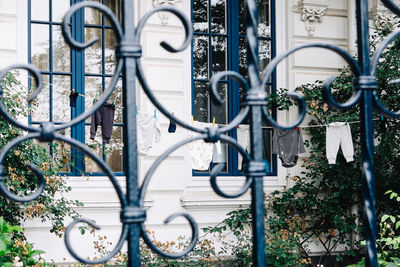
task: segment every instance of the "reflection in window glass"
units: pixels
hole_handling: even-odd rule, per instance
[[[208,84],[200,82],[195,82],[194,90],[193,103],[193,107],[195,111],[193,117],[194,115],[194,120],[201,122],[209,122],[209,95]]]
[[[52,45],[53,47],[53,67],[54,71],[67,72],[71,71],[70,70],[70,54],[71,54],[69,46],[68,46],[63,37],[62,34],[61,26],[53,26],[53,37],[52,35],[53,41]]]
[[[204,36],[195,36],[193,39],[193,72],[194,78],[201,79],[207,79],[208,77],[208,44],[208,37]]]
[[[31,18],[32,20],[45,21],[49,21],[49,0],[31,0]]]
[[[122,123],[123,121],[123,116],[122,118],[123,112],[123,110],[122,105],[123,107],[122,98],[122,80],[120,79],[114,88],[113,92],[109,98],[108,97],[108,101],[115,104],[115,109],[114,122],[117,123]],[[106,87],[108,87],[110,83],[111,79],[112,78],[107,78],[106,81]]]
[[[195,32],[208,32],[208,6],[207,1],[201,0],[194,0],[192,1],[192,5],[193,15],[192,13],[193,19],[193,27]]]
[[[215,0],[211,1],[211,22],[212,32],[221,34],[226,33],[226,5],[225,0]]]
[[[52,0],[52,21],[57,22],[61,22],[64,16],[70,7],[70,0]]]
[[[31,27],[31,63],[35,65],[39,70],[45,71],[49,70],[49,49],[50,45],[49,40],[49,25],[37,24],[32,24]]]
[[[95,28],[90,28],[86,27],[85,30],[85,40],[86,42],[92,39],[97,37],[99,40],[91,46],[89,48],[85,49],[85,72],[88,73],[101,73],[102,71],[102,39],[101,37],[102,33],[101,29]]]
[[[225,83],[220,83],[218,86],[218,92],[219,96],[223,102],[223,104],[221,105],[217,105],[213,104],[212,107],[212,117],[214,121],[214,117],[215,119],[215,123],[220,124],[226,125],[228,122],[228,112],[227,107],[228,109],[227,102],[227,84]]]
[[[41,91],[31,104],[31,120],[34,121],[49,121],[50,119],[50,97],[49,93],[50,91],[49,76],[47,75],[42,75],[43,87]],[[31,87],[35,88],[32,81]]]
[[[69,96],[71,89],[71,80],[69,76],[59,75],[53,75],[53,85],[52,89],[53,95],[53,103],[52,107],[53,111],[53,121],[58,122],[66,122],[71,120],[71,112],[69,102],[70,104]]]
[[[226,69],[227,63],[227,46],[226,37],[212,37],[212,59],[213,73],[214,73],[227,70]]]
[[[117,41],[113,30],[105,30],[105,48],[104,52],[105,62],[105,73],[109,74],[113,74],[115,70],[116,64],[115,48],[117,44]]]

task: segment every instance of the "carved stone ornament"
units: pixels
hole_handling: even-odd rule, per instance
[[[303,6],[300,11],[301,13],[301,20],[305,22],[306,30],[308,34],[310,37],[314,35],[315,28],[317,23],[321,23],[322,21],[322,17],[323,17],[325,13],[327,8],[325,7],[307,6]]]
[[[183,0],[152,0],[153,2],[153,6],[155,7],[163,5],[175,5]],[[162,24],[164,25],[168,24],[168,13],[164,12],[158,12],[159,17]]]
[[[317,23],[321,23],[322,22],[322,18],[325,14],[327,10],[328,5],[328,1],[326,0],[298,0],[297,3],[297,10],[300,14],[300,17],[303,22],[305,22],[305,25],[308,36],[312,37],[314,34],[315,28]]]
[[[388,10],[381,10],[376,13],[375,20],[374,22],[376,27],[382,29],[382,28],[386,28],[393,29],[396,24],[399,24],[400,20],[396,15],[392,12]]]

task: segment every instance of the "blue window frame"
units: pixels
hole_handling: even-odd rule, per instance
[[[237,71],[247,78],[246,51],[246,41],[244,15],[245,0],[191,0],[192,12],[191,16],[194,30],[194,36],[192,44],[192,114],[195,121],[222,124],[226,124],[240,112],[240,100],[242,96],[242,89],[237,84],[230,80],[222,81],[219,86],[219,93],[224,102],[222,106],[213,105],[210,99],[208,86],[210,79],[214,73],[227,70]],[[258,0],[259,23],[258,32],[259,38],[260,70],[261,72],[275,55],[275,0]],[[237,151],[227,146],[223,146],[226,161],[222,175],[231,176],[237,176],[242,175]],[[270,165],[270,171],[267,175],[276,175],[276,156],[272,154],[272,130],[266,126],[263,130],[264,138],[264,154]],[[270,93],[275,90],[275,76],[274,74],[267,89]],[[194,175],[209,175],[209,170],[205,171],[192,170]],[[236,138],[238,132],[234,130],[229,134]],[[245,122],[241,127],[246,128]],[[213,162],[210,166],[212,169]]]
[[[39,125],[41,121],[51,121],[57,124],[71,120],[84,112],[102,92],[111,80],[115,65],[114,47],[116,42],[113,32],[109,23],[102,14],[92,9],[79,10],[72,18],[70,24],[72,36],[79,42],[83,42],[94,37],[98,37],[100,41],[84,51],[78,51],[71,49],[65,42],[61,33],[61,27],[62,17],[71,5],[84,0],[27,0],[28,10],[28,61],[33,64],[41,71],[44,82],[44,89],[33,105],[35,106],[29,117],[29,123],[33,125]],[[122,149],[122,98],[121,83],[119,83],[109,100],[116,105],[112,137],[109,144],[102,144],[101,135],[101,129],[98,129],[96,137],[93,141],[89,139],[90,118],[61,133],[83,142],[94,149],[97,154],[102,157],[117,175],[122,175],[123,168]],[[88,158],[80,152],[62,143],[54,142],[49,148],[51,154],[65,162],[65,173],[71,175],[80,175],[85,174],[102,175],[101,170]],[[120,0],[97,0],[110,8],[120,17]],[[79,94],[76,103],[76,107],[70,107],[69,95],[73,90]],[[32,86],[31,81],[28,86]]]

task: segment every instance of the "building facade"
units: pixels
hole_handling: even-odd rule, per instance
[[[142,35],[143,56],[142,63],[149,85],[160,102],[179,118],[188,122],[214,123],[218,125],[226,124],[239,112],[241,88],[231,81],[222,82],[218,92],[225,103],[221,106],[212,105],[208,92],[208,84],[213,74],[219,71],[232,70],[246,74],[246,40],[243,25],[243,0],[191,0],[140,0],[135,2],[136,20],[158,5],[172,5],[184,12],[193,21],[194,37],[191,47],[180,53],[169,53],[160,46],[160,42],[164,41],[177,46],[183,41],[183,29],[179,21],[172,14],[162,13],[150,17]],[[5,36],[0,43],[0,69],[15,63],[32,63],[42,72],[45,87],[35,103],[36,108],[26,122],[34,125],[47,120],[61,123],[70,120],[88,109],[108,84],[115,69],[115,37],[109,22],[99,13],[89,9],[77,12],[70,24],[71,34],[75,40],[82,42],[98,37],[98,42],[84,51],[76,51],[69,48],[61,33],[61,20],[69,6],[82,0],[0,0],[0,33]],[[238,199],[222,199],[213,192],[209,179],[210,164],[203,168],[192,168],[191,154],[185,146],[171,154],[157,170],[150,185],[145,204],[148,209],[147,227],[155,231],[159,240],[174,240],[180,235],[190,234],[190,227],[182,220],[178,219],[165,226],[163,220],[175,211],[185,210],[193,215],[200,227],[212,225],[222,221],[230,210],[250,206],[249,193]],[[355,54],[355,2],[350,0],[259,0],[260,67],[265,67],[274,56],[298,45],[314,42],[321,42],[333,44]],[[79,152],[59,144],[57,153],[67,153],[72,164],[65,167],[63,174],[73,189],[69,197],[83,202],[85,206],[77,210],[85,217],[95,220],[103,228],[95,235],[106,235],[112,241],[116,242],[120,234],[119,202],[111,184],[96,165]],[[292,91],[297,86],[334,75],[345,63],[334,53],[314,48],[300,51],[279,65],[269,84],[269,92],[278,88],[287,88]],[[90,119],[62,133],[90,145],[105,160],[116,174],[120,183],[124,186],[122,147],[122,116],[121,83],[109,99],[115,109],[111,140],[104,150],[102,144],[102,136],[99,128],[94,139],[90,139]],[[139,114],[150,114],[158,119],[161,139],[139,156],[139,180],[142,181],[147,171],[158,156],[170,147],[187,136],[188,132],[178,127],[175,133],[168,133],[169,120],[156,110],[143,91],[137,88],[137,109]],[[290,184],[286,177],[301,172],[300,163],[308,154],[302,154],[297,165],[292,168],[284,168],[271,149],[271,129],[264,127],[264,155],[268,162],[269,169],[264,181],[264,189],[266,193],[276,190],[285,190]],[[49,226],[39,221],[25,221],[28,239],[38,247],[46,251],[45,257],[59,262],[73,260],[67,254],[62,240],[49,233]],[[221,145],[224,168],[217,182],[225,192],[236,191],[244,182],[237,153],[230,148]],[[382,23],[390,20],[376,0],[371,0],[371,23]],[[91,252],[93,237],[79,235],[77,230],[75,247],[84,254]],[[276,112],[277,122],[288,123],[296,118],[297,112]],[[120,18],[120,4],[118,0],[100,0]],[[75,107],[71,107],[69,96],[73,89],[78,95]],[[20,79],[27,86],[32,86],[31,81],[22,72]],[[230,135],[237,139],[237,131],[231,131]]]

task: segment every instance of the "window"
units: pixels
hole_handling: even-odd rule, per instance
[[[30,124],[39,125],[41,121],[51,121],[57,124],[69,121],[79,115],[92,106],[93,102],[102,92],[110,82],[116,65],[114,50],[116,40],[109,22],[100,12],[89,8],[82,9],[75,13],[70,22],[71,32],[76,41],[83,42],[98,36],[99,41],[86,50],[78,51],[71,49],[63,39],[61,26],[62,18],[71,5],[84,0],[27,0],[28,8],[28,61],[33,64],[41,71],[44,82],[44,89],[33,104],[34,108],[29,117]],[[109,144],[102,145],[101,126],[97,128],[97,134],[94,141],[89,139],[91,118],[60,133],[85,143],[94,149],[97,154],[104,159],[114,172],[122,174],[123,169],[122,162],[122,112],[121,89],[122,83],[120,82],[109,99],[115,106],[115,112],[112,136]],[[101,170],[89,158],[65,144],[55,142],[48,148],[55,157],[62,157],[62,161],[65,162],[65,172],[72,175],[91,174],[100,174]],[[97,0],[110,8],[120,18],[120,0]],[[69,96],[73,89],[79,94],[76,103],[76,107],[71,107]]]
[[[226,124],[238,114],[240,109],[240,100],[243,95],[242,88],[230,80],[223,81],[219,85],[219,94],[224,103],[221,107],[212,104],[209,94],[209,81],[214,73],[227,70],[237,71],[247,78],[246,42],[244,12],[245,14],[245,0],[192,0],[192,19],[194,31],[194,37],[192,45],[192,94],[193,98],[192,107],[192,112],[194,120],[202,122],[214,122],[218,124]],[[259,55],[260,71],[264,69],[274,55],[274,0],[258,0],[259,24],[258,28],[259,42]],[[222,145],[225,156],[225,167],[223,171],[225,175],[241,175],[241,167],[238,163],[238,153],[230,147]],[[271,164],[272,175],[276,175],[276,157],[272,155],[271,150],[272,130],[264,127],[264,156]],[[268,92],[274,90],[275,80],[274,76],[269,83]],[[208,175],[208,171],[194,171],[194,175]],[[236,138],[236,130],[229,134]],[[245,122],[241,127],[246,128]]]

